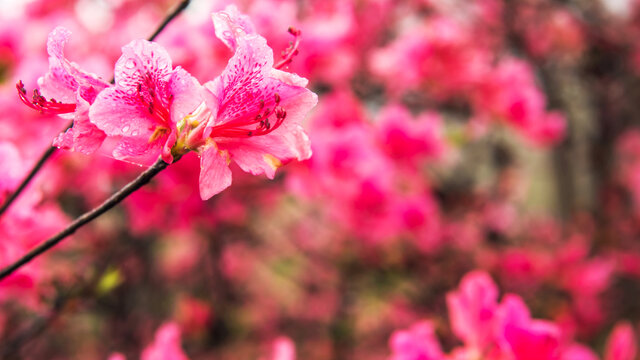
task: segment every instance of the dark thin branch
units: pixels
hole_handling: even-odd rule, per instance
[[[149,41],[153,41],[164,29],[172,20],[176,17],[189,5],[190,1],[191,0],[183,0],[165,19],[158,27],[154,33],[148,38]]]
[[[132,193],[150,181],[156,175],[169,165],[159,158],[154,164],[136,178],[110,197],[98,207],[93,209],[79,217],[63,230],[34,249],[17,261],[0,271],[0,282],[2,280],[38,256],[59,243],[65,238],[73,233],[78,229],[104,213],[119,203]]]
[[[56,147],[51,146],[42,154],[38,161],[29,173],[23,180],[13,193],[10,195],[0,207],[0,218],[4,212],[5,212],[32,180],[42,167],[57,150]],[[153,41],[166,27],[169,23],[179,15],[189,4],[191,0],[182,0],[177,6],[162,22],[148,39],[149,41]],[[74,123],[70,123],[67,127],[65,131],[72,127]],[[110,82],[114,83],[113,77]]]

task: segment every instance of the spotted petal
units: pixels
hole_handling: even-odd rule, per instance
[[[78,91],[82,99],[91,103],[100,91],[110,86],[108,83],[101,79],[96,75],[80,69],[78,65],[67,60],[64,55],[64,47],[69,40],[71,35],[70,31],[62,27],[57,27],[50,33],[47,44],[47,48],[49,56],[49,72],[38,80],[41,94],[47,98],[53,98],[60,102],[67,103],[76,103],[76,94]]]
[[[255,34],[255,29],[249,17],[240,13],[235,5],[229,5],[222,11],[215,13],[212,15],[216,36],[232,50],[235,51],[238,45],[238,40],[247,35]]]

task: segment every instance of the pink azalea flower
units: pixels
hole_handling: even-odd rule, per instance
[[[530,53],[537,57],[542,57],[552,56],[561,58],[574,59],[579,57],[584,50],[585,46],[585,38],[583,26],[575,16],[570,12],[564,9],[559,9],[531,11],[528,6],[524,6],[518,22],[522,24],[522,30],[526,45]]]
[[[628,322],[621,322],[616,325],[613,330],[607,341],[604,357],[604,360],[632,360],[636,359],[637,348],[636,341],[636,337],[632,327]]]
[[[528,309],[520,297],[513,295],[506,295],[501,304],[500,309],[501,326],[500,335],[506,343],[512,354],[514,359],[523,360],[552,360],[558,358],[560,349],[560,329],[554,324],[550,322],[541,320],[532,320]]]
[[[445,359],[440,346],[436,337],[434,327],[432,323],[428,321],[424,321],[413,325],[409,330],[402,330],[394,332],[390,340],[390,346],[392,350],[392,354],[389,360],[440,360]]]
[[[177,122],[196,109],[202,101],[199,92],[200,86],[196,79],[180,67],[173,69],[171,59],[165,49],[158,44],[144,40],[135,40],[122,48],[123,53],[115,65],[115,87],[110,87],[99,94],[89,111],[89,117],[92,122],[117,144],[112,154],[115,158],[141,164],[147,164],[153,161],[161,154],[163,160],[168,163],[173,163],[172,147],[176,141],[176,126]]]
[[[307,81],[294,74],[283,72],[273,67],[273,52],[267,45],[265,39],[253,33],[250,24],[244,16],[239,16],[234,7],[228,7],[226,11],[214,15],[214,22],[218,27],[217,34],[235,53],[222,74],[216,79],[205,84],[205,94],[206,106],[201,105],[195,113],[178,126],[188,134],[183,144],[185,149],[196,149],[201,158],[200,191],[202,199],[207,199],[220,192],[231,184],[231,171],[228,165],[232,159],[244,171],[255,175],[264,173],[268,178],[273,178],[276,170],[282,163],[293,159],[304,160],[311,156],[308,138],[298,123],[317,102],[317,96],[306,88]],[[221,26],[221,18],[225,20]]]
[[[144,349],[141,356],[141,360],[188,360],[181,347],[181,339],[180,330],[175,323],[166,323],[157,330],[155,335],[154,342]]]
[[[393,105],[386,108],[381,111],[381,119],[379,124],[381,141],[387,153],[395,160],[401,163],[406,163],[416,166],[419,160],[428,159],[437,159],[444,153],[445,147],[443,139],[441,120],[437,114],[433,113],[424,114],[414,120],[407,109],[399,105]]]
[[[67,60],[64,56],[64,47],[70,38],[71,32],[63,27],[57,27],[50,33],[47,44],[47,49],[49,56],[49,72],[38,80],[40,89],[34,91],[33,99],[29,100],[26,95],[26,90],[20,81],[17,85],[19,94],[24,103],[42,113],[58,114],[62,115],[67,114],[73,118],[73,127],[58,136],[53,142],[54,146],[89,154],[97,150],[105,138],[105,134],[89,121],[88,113],[89,105],[95,101],[97,94],[111,85],[95,75],[80,69],[78,65]]]
[[[268,357],[261,358],[261,360],[296,360],[296,351],[294,342],[290,338],[282,336],[274,340],[272,346],[271,352]]]
[[[447,296],[452,331],[464,342],[463,346],[454,348],[449,355],[443,355],[434,333],[432,323],[426,322],[417,324],[408,331],[399,331],[394,333],[390,342],[392,350],[391,360],[426,360],[435,359],[468,360],[475,359],[498,360],[596,360],[597,356],[584,346],[570,342],[568,337],[557,324],[550,321],[533,319],[525,303],[518,295],[506,294],[499,305],[497,302],[498,290],[489,275],[481,271],[475,271],[466,275],[462,280],[458,291],[451,293]],[[633,359],[635,348],[630,347],[633,335],[622,329],[616,346],[630,357],[605,358],[605,360]]]
[[[430,94],[439,99],[444,99],[457,95],[464,94],[471,89],[474,84],[481,80],[483,75],[489,70],[490,55],[485,49],[478,47],[477,38],[470,36],[471,32],[464,26],[447,17],[439,16],[434,16],[423,23],[413,27],[405,29],[400,36],[387,46],[374,51],[369,61],[369,66],[373,74],[385,80],[389,89],[394,94],[400,93],[405,90],[424,87]]]
[[[428,193],[414,195],[403,199],[399,199],[394,211],[400,218],[400,227],[406,230],[410,236],[415,242],[417,247],[424,252],[432,252],[437,249],[440,244],[441,235],[439,210],[436,202]]]
[[[587,347],[583,345],[577,344],[572,344],[563,349],[560,359],[565,360],[597,360],[599,359],[597,355]]]
[[[181,336],[179,327],[174,322],[170,322],[164,324],[156,331],[154,341],[143,350],[140,359],[143,360],[188,360],[181,347]],[[126,358],[123,354],[115,352],[108,357],[108,360],[126,360]]]
[[[277,69],[288,64],[296,53],[300,32],[294,29],[288,30],[295,38],[284,59],[274,66],[273,53],[261,36],[257,35],[249,18],[230,5],[225,11],[214,14],[217,35],[234,53],[222,75],[202,87],[197,80],[181,67],[174,68],[166,50],[158,44],[143,40],[135,40],[122,48],[122,55],[115,65],[115,86],[109,85],[96,76],[83,71],[65,59],[62,49],[69,37],[69,32],[61,28],[56,29],[49,37],[50,72],[40,80],[41,91],[36,89],[33,101],[27,99],[23,83],[18,83],[19,95],[27,105],[42,112],[61,114],[74,113],[74,127],[56,139],[55,145],[87,153],[94,151],[104,143],[104,150],[109,151],[114,158],[143,165],[150,164],[159,156],[168,163],[193,150],[201,156],[200,191],[202,199],[208,199],[231,184],[231,171],[228,165],[232,159],[243,171],[273,178],[278,167],[291,159],[305,160],[311,156],[309,141],[299,122],[317,102],[317,96],[306,88],[307,80]],[[58,100],[45,98],[55,96]]]
[[[550,145],[562,139],[565,135],[566,121],[562,115],[556,112],[547,112],[545,95],[536,84],[533,70],[529,64],[523,61],[507,58],[498,63],[492,71],[485,73],[485,77],[472,94],[471,101],[478,114],[478,118],[491,118],[508,124],[523,134],[526,138],[539,145]]]
[[[453,332],[467,344],[480,349],[484,348],[491,342],[493,335],[493,328],[494,317],[497,310],[498,289],[490,277],[484,272],[477,271],[467,274],[462,280],[458,291],[447,294],[447,301]]]

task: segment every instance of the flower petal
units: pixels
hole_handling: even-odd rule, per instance
[[[69,129],[64,133],[59,135],[53,140],[53,145],[57,147],[80,152],[86,154],[92,154],[101,146],[106,136],[106,134],[89,121],[89,103],[80,98],[77,100],[77,107],[74,114],[73,127]]]
[[[121,88],[131,94],[136,91],[139,84],[147,82],[155,88],[153,89],[142,89],[147,91],[151,90],[160,91],[164,90],[163,86],[169,79],[172,73],[172,61],[167,51],[159,44],[145,40],[134,40],[122,48],[123,55],[118,59],[115,68],[115,78],[116,86]]]
[[[212,17],[215,29],[216,36],[232,50],[236,50],[238,43],[238,39],[247,35],[255,34],[255,29],[249,17],[240,13],[235,5],[229,5],[222,11],[213,14]]]
[[[137,137],[125,137],[121,138],[118,144],[113,151],[112,155],[116,159],[129,162],[140,165],[149,165],[156,161],[161,152],[162,144],[165,144],[167,140],[167,135],[165,135],[152,142],[148,142],[145,138]]]
[[[67,103],[75,103],[76,99],[76,92],[79,91],[81,98],[91,103],[100,91],[110,86],[110,84],[101,79],[97,75],[81,70],[76,64],[69,61],[64,57],[64,47],[70,38],[71,32],[63,27],[57,27],[50,34],[48,39],[47,46],[49,57],[49,72],[38,80],[42,95],[48,98],[53,98],[60,102]]]
[[[200,83],[189,73],[181,67],[176,67],[172,75],[169,85],[170,89],[169,90],[173,97],[171,109],[171,114],[172,122],[175,124],[191,113],[201,104],[203,100]]]
[[[310,145],[309,140],[302,127],[296,124],[284,124],[272,133],[262,136],[257,136],[249,138],[233,139],[229,138],[219,139],[217,143],[220,148],[229,151],[232,160],[238,164],[243,171],[256,175],[265,174],[268,178],[273,179],[276,170],[284,163],[293,159],[302,160],[308,159],[311,155]]]
[[[199,186],[201,198],[206,200],[217,194],[231,185],[232,177],[228,162],[228,153],[219,150],[215,144],[209,146],[205,146],[201,152],[201,170],[199,180]]]
[[[118,88],[109,88],[100,93],[90,109],[89,114],[90,121],[109,136],[140,136],[148,138],[151,136],[155,123],[153,118],[145,106],[135,95],[131,95]]]
[[[273,51],[267,46],[265,38],[257,36],[250,36],[240,40],[239,45],[236,52],[219,78],[206,84],[205,88],[212,92],[220,101],[218,116],[213,119],[214,125],[218,124],[244,120],[248,117],[254,117],[260,110],[262,100],[264,108],[273,107],[274,103],[273,95],[281,82],[267,78],[273,62]]]

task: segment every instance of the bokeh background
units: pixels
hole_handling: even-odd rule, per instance
[[[215,36],[210,13],[233,3],[251,19],[277,55],[290,45],[289,25],[302,30],[301,48],[288,69],[308,79],[320,102],[304,123],[315,155],[308,161],[283,165],[274,181],[248,175],[234,167],[234,185],[209,201],[201,201],[198,192],[198,158],[189,154],[118,206],[6,281],[0,282],[0,357],[10,359],[105,359],[115,351],[135,360],[164,323],[181,332],[177,342],[189,359],[293,359],[271,355],[273,344],[295,350],[298,359],[386,359],[400,351],[390,340],[394,333],[427,318],[444,352],[465,345],[459,330],[453,329],[446,298],[471,270],[488,272],[502,292],[520,295],[535,318],[544,319],[560,330],[562,343],[580,343],[601,357],[612,329],[618,323],[637,330],[640,320],[640,2],[634,0],[195,0],[157,38],[175,61],[203,83],[218,76],[232,54]],[[46,42],[48,33],[60,24],[74,32],[64,54],[82,67],[109,80],[123,44],[149,36],[178,0],[1,0],[0,9],[0,201],[10,193],[69,120],[39,114],[20,102],[14,85],[21,79],[32,90],[48,68]],[[0,265],[4,266],[133,179],[143,168],[101,156],[59,151],[0,222]],[[393,359],[440,359],[426,356]],[[632,355],[608,360],[633,360]]]

